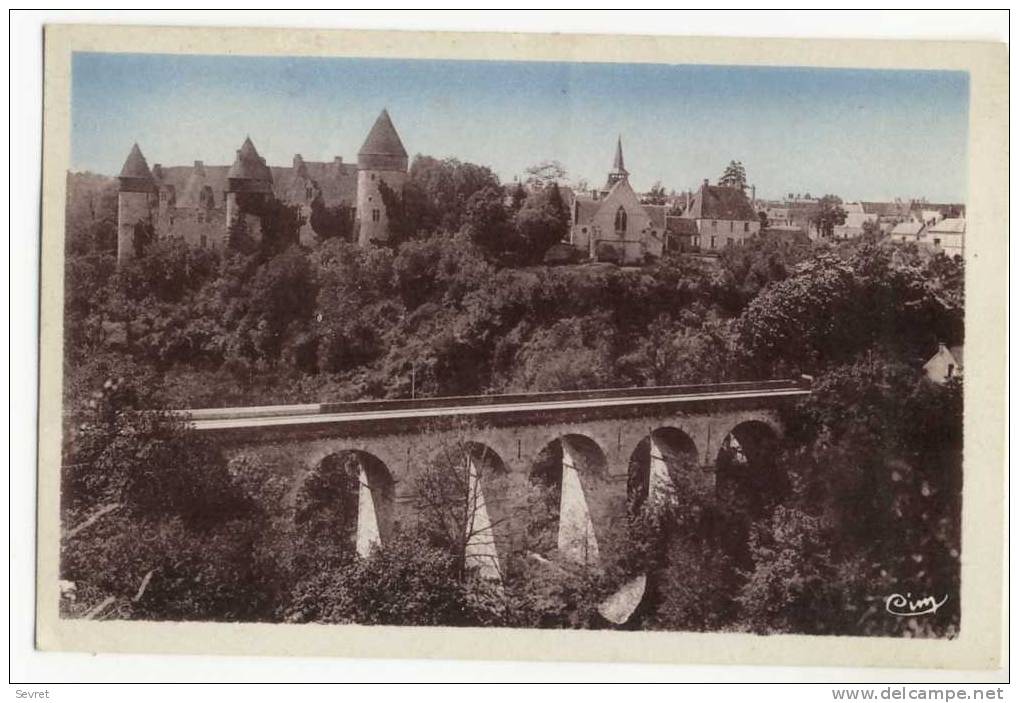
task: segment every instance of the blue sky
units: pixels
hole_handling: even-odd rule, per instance
[[[789,192],[836,193],[849,200],[924,196],[933,201],[966,200],[969,83],[966,73],[681,65],[403,60],[76,53],[72,64],[72,169],[116,174],[134,141],[138,141],[150,164],[228,164],[248,133],[271,165],[289,165],[295,152],[310,160],[330,160],[337,154],[352,162],[378,111],[387,106],[409,153],[458,158],[490,166],[506,182],[540,160],[557,159],[566,166],[569,179],[601,184],[611,163],[617,134],[621,134],[631,182],[640,191],[658,181],[677,190],[696,187],[705,177],[715,181],[730,159],[742,160],[759,197],[776,197]]]

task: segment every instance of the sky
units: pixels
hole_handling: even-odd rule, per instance
[[[510,181],[541,160],[558,160],[566,167],[568,181],[601,186],[611,165],[617,136],[621,136],[631,183],[640,192],[660,181],[667,190],[695,189],[705,178],[715,182],[731,159],[742,161],[759,198],[777,198],[789,193],[838,194],[846,200],[926,197],[933,202],[966,201],[969,80],[965,72],[637,64],[75,53],[72,72],[72,170],[116,175],[134,142],[138,142],[150,165],[225,164],[229,165],[247,134],[270,165],[290,165],[295,152],[312,162],[330,160],[337,155],[352,163],[379,111],[387,107],[408,152],[489,165],[503,181]]]

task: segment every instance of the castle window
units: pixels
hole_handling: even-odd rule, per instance
[[[717,221],[712,220],[712,229],[717,230],[718,225]]]
[[[370,177],[372,181],[376,180],[376,174],[372,173]]]
[[[627,227],[627,215],[623,207],[621,205],[617,211],[615,217],[615,230],[617,234],[625,234]]]
[[[372,212],[372,221],[378,223],[376,222],[380,222],[381,218],[381,213],[379,209],[373,209]]]
[[[744,232],[749,232],[750,227],[750,223],[748,222],[744,222]]]
[[[716,247],[716,238],[715,236],[711,236],[710,241],[710,247],[713,251]]]
[[[734,231],[734,222],[732,221],[730,221],[730,230],[731,232]]]
[[[200,239],[200,246],[202,249],[206,248],[207,244],[207,237],[205,234],[201,234]]]

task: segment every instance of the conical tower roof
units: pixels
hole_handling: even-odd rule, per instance
[[[272,178],[271,172],[264,160],[258,153],[250,137],[248,135],[237,153],[236,158],[227,175],[228,179],[241,180],[251,180],[271,182]]]
[[[142,179],[152,181],[153,177],[146,160],[137,143],[135,143],[132,148],[125,162],[118,178]]]
[[[383,109],[370,131],[363,145],[358,153],[359,157],[364,156],[386,156],[406,158],[407,153],[386,109]]]

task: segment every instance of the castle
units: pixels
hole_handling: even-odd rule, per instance
[[[133,146],[119,175],[117,252],[118,264],[134,257],[140,236],[161,238],[179,237],[194,247],[226,248],[230,232],[241,227],[257,239],[259,233],[258,207],[273,198],[299,207],[304,220],[300,235],[303,243],[315,240],[310,224],[311,204],[317,200],[326,207],[345,206],[354,208],[354,229],[359,245],[387,241],[390,221],[379,190],[382,182],[400,194],[407,178],[408,155],[386,109],[382,111],[370,130],[354,164],[346,163],[339,155],[331,162],[307,162],[297,153],[290,167],[268,166],[250,138],[245,139],[231,166],[209,166],[198,160],[191,166],[165,167],[157,163],[150,169],[137,143]]]

